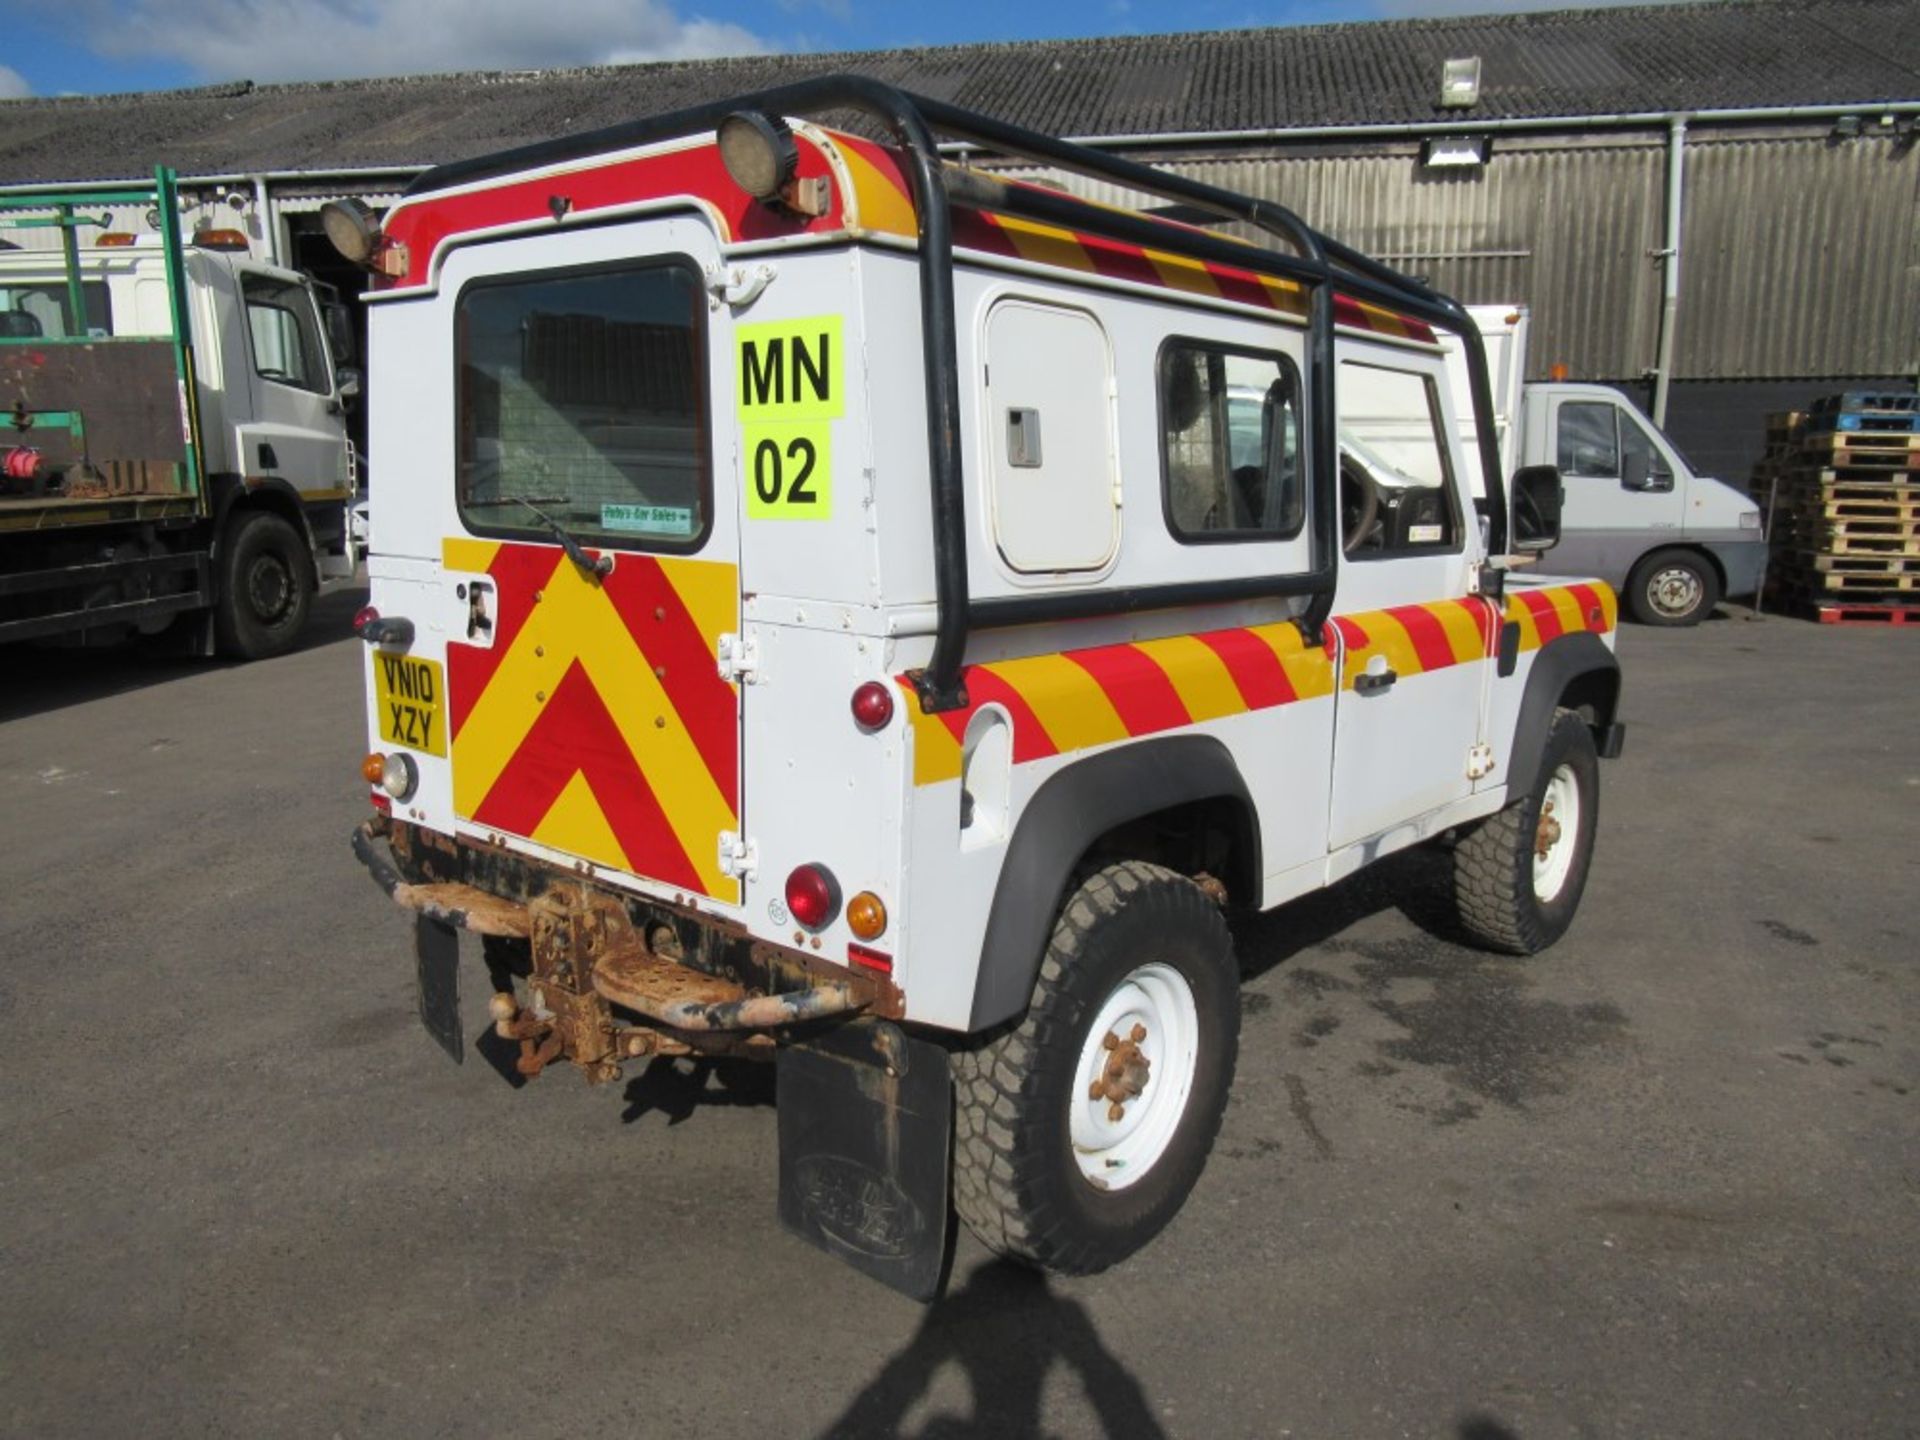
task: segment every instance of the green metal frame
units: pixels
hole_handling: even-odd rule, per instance
[[[70,326],[77,332],[63,337],[0,338],[0,345],[57,346],[135,340],[149,343],[154,337],[92,337],[85,333],[86,306],[77,232],[84,227],[103,228],[110,223],[112,206],[152,207],[164,219],[159,232],[170,305],[173,359],[187,412],[183,494],[204,497],[195,358],[192,343],[176,172],[167,166],[156,167],[152,184],[114,191],[60,191],[15,192],[0,197],[0,229],[60,228]],[[51,424],[63,421],[70,434],[83,434],[83,421],[78,412],[47,412],[44,419]]]

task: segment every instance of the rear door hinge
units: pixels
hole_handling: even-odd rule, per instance
[[[749,684],[757,682],[759,646],[756,639],[729,632],[718,636],[716,651],[718,672],[723,679],[736,684]]]
[[[757,844],[735,832],[723,831],[718,836],[718,867],[723,874],[736,878],[751,879],[757,874]]]

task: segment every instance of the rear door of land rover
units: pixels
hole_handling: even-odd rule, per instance
[[[451,389],[422,397],[420,422],[443,427],[447,453],[430,480],[381,455],[379,437],[401,435],[406,417],[376,427],[375,552],[416,523],[434,516],[430,565],[444,640],[444,738],[452,828],[561,863],[639,877],[672,894],[738,903],[738,882],[721,862],[722,845],[742,828],[739,695],[716,665],[721,635],[739,630],[739,539],[731,430],[712,421],[732,409],[730,320],[709,307],[705,277],[719,260],[711,230],[686,215],[468,245],[447,258],[434,303]],[[389,375],[408,361],[390,348],[373,358]],[[375,374],[388,404],[405,387]],[[409,492],[384,505],[388,486]],[[431,661],[431,639],[413,653]]]

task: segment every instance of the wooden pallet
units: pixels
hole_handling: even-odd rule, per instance
[[[1920,605],[1881,604],[1828,600],[1812,601],[1786,597],[1779,603],[1776,613],[1826,624],[1850,625],[1913,626],[1920,627]]]
[[[1771,545],[1777,553],[1800,552],[1837,557],[1890,558],[1910,557],[1920,561],[1920,534],[1909,533],[1884,535],[1839,533],[1786,522],[1776,529],[1771,538]]]
[[[1789,594],[1798,593],[1817,599],[1851,596],[1920,592],[1920,573],[1863,573],[1808,570],[1790,566],[1781,570],[1779,578],[1783,590]]]
[[[1789,573],[1795,568],[1817,572],[1823,577],[1858,574],[1875,576],[1886,579],[1920,575],[1920,558],[1909,558],[1901,554],[1871,553],[1866,554],[1779,548],[1775,552],[1777,559]]]
[[[1789,484],[1886,484],[1920,485],[1920,450],[1882,459],[1877,457],[1862,461],[1838,462],[1837,453],[1853,456],[1853,452],[1838,452],[1815,461],[1795,460],[1763,460],[1755,467],[1751,487],[1760,492],[1776,480],[1784,487]]]

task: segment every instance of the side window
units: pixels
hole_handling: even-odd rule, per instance
[[[63,283],[37,283],[13,286],[0,286],[0,338],[78,338],[80,333],[70,322],[67,287]],[[103,281],[82,281],[82,297],[86,312],[85,335],[97,338],[113,335],[108,285]]]
[[[256,373],[267,380],[301,389],[323,393],[331,389],[310,296],[305,286],[254,273],[243,273],[241,280]]]
[[[706,299],[700,275],[688,262],[653,262],[580,272],[526,274],[471,284],[456,305],[456,494],[464,522],[478,533],[552,539],[547,517],[591,543],[687,550],[703,542],[711,519],[711,469],[708,425]]]
[[[1117,464],[1114,452],[1111,369],[1107,336],[1097,320],[1085,311],[1009,298],[994,305],[986,322],[988,453],[995,541],[1008,566],[1025,573],[1046,573],[1097,570],[1112,558],[1119,539]]]
[[[1344,551],[1354,560],[1408,553],[1453,551],[1459,547],[1461,527],[1438,389],[1433,378],[1426,374],[1345,360],[1339,367],[1337,404],[1340,447],[1340,511]]]
[[[1671,488],[1673,480],[1672,470],[1663,453],[1637,419],[1623,412],[1618,419],[1622,449],[1622,468],[1619,474],[1628,475],[1632,462],[1639,459],[1644,465],[1643,473],[1650,488]]]
[[[1563,476],[1617,478],[1622,474],[1616,431],[1617,407],[1610,403],[1594,402],[1564,402],[1558,407],[1557,464]]]
[[[1181,541],[1281,539],[1298,534],[1305,517],[1298,371],[1286,355],[1232,348],[1195,340],[1175,339],[1162,346],[1158,376],[1165,514],[1171,532]]]

